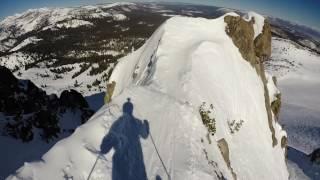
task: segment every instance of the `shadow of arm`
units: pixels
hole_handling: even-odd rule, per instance
[[[145,139],[149,136],[149,122],[146,120],[144,120],[142,124],[141,122],[140,136]]]
[[[114,145],[115,147],[116,142],[116,138],[113,132],[109,132],[104,138],[100,146],[100,150],[102,154],[105,154],[109,152]]]

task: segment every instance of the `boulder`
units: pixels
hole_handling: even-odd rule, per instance
[[[87,102],[83,96],[78,92],[76,90],[70,89],[72,90],[66,90],[61,93],[60,100],[60,105],[71,108],[88,108],[89,106]]]
[[[320,165],[320,148],[316,149],[309,155],[311,161],[316,164]]]

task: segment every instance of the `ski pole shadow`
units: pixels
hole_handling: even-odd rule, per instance
[[[112,159],[112,180],[147,180],[147,178],[144,161],[140,138],[146,139],[149,135],[149,124],[147,120],[140,120],[134,117],[133,114],[134,107],[132,103],[130,97],[123,105],[123,113],[112,125],[108,133],[104,138],[100,146],[101,152],[103,154],[107,154],[113,147],[114,153]]]

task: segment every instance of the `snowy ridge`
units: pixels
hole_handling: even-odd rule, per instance
[[[10,52],[16,51],[28,45],[28,44],[35,43],[42,40],[43,39],[39,39],[35,37],[30,37],[24,40],[19,44],[15,47],[10,50]]]
[[[77,7],[69,8],[48,8],[30,9],[23,13],[10,16],[6,18],[0,22],[0,26],[2,30],[0,34],[0,41],[4,40],[8,38],[12,38],[12,34],[10,28],[17,28],[15,32],[14,36],[19,36],[27,33],[33,31],[41,30],[45,30],[57,24],[57,27],[73,28],[84,25],[92,25],[92,23],[81,20],[79,20],[84,17],[91,19],[91,18],[95,18],[112,17],[116,20],[124,20],[126,17],[122,14],[120,14],[115,11],[112,13],[105,12],[104,9],[112,8],[118,6],[122,5],[134,6],[134,3],[113,3],[113,4],[90,6]],[[65,21],[69,22],[60,23]],[[78,21],[77,18],[80,18]],[[0,46],[1,48],[5,47]]]
[[[69,21],[64,23],[60,23],[56,25],[59,28],[63,28],[61,27],[68,28],[75,28],[81,26],[93,26],[93,23],[87,21],[81,20],[71,20]]]
[[[67,178],[80,179],[108,179],[153,179],[157,178],[181,180],[208,179],[289,179],[285,161],[284,150],[279,143],[273,147],[265,104],[263,83],[254,68],[246,61],[242,57],[239,51],[225,31],[226,24],[223,17],[211,20],[200,18],[174,17],[165,22],[140,49],[121,59],[112,74],[109,81],[116,83],[111,102],[103,107],[84,125],[78,128],[73,135],[59,142],[43,156],[42,161],[27,163],[7,179],[63,179]],[[216,132],[211,134],[203,123],[199,110],[204,101],[204,109],[212,107],[210,117],[215,119]],[[273,121],[276,136],[278,143],[285,134],[277,122]],[[104,145],[105,139],[110,137],[121,143],[110,147]],[[233,121],[239,125],[238,129],[231,125]],[[129,156],[120,156],[123,152]],[[100,150],[106,154],[99,154]],[[129,103],[127,98],[131,99]]]

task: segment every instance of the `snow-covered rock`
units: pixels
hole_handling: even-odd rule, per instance
[[[173,179],[177,180],[200,179],[288,179],[288,173],[285,160],[285,150],[280,143],[275,143],[273,137],[278,142],[286,135],[281,127],[273,118],[269,121],[269,111],[266,106],[269,102],[266,90],[267,85],[261,80],[263,70],[259,72],[243,57],[226,32],[226,24],[223,17],[213,19],[174,17],[165,22],[140,49],[121,59],[110,77],[109,83],[115,81],[115,90],[110,94],[111,102],[102,107],[88,122],[77,129],[73,135],[59,142],[37,162],[26,163],[14,174],[7,179],[137,179]]]
[[[264,24],[265,18],[261,15],[251,11],[247,13],[245,17],[245,20],[249,21],[253,20],[254,22],[253,26],[254,30],[254,38],[258,37],[258,35],[260,35],[263,31]]]

